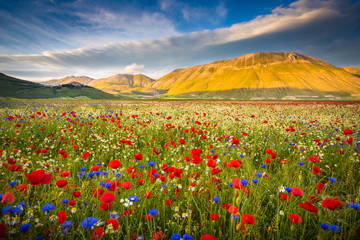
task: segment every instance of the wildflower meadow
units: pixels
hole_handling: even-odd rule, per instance
[[[18,100],[0,102],[0,239],[7,239],[170,239],[174,240],[251,239],[360,239],[360,165],[358,152],[360,143],[360,104],[352,102],[290,102],[182,101],[23,101]]]

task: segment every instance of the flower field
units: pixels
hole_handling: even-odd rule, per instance
[[[358,149],[360,144],[360,104],[348,102],[273,102],[137,101],[5,101],[0,103],[0,239],[185,239],[355,239],[360,238],[360,166]]]

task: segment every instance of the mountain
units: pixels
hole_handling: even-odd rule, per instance
[[[45,86],[39,83],[23,80],[8,76],[0,72],[0,97],[7,97],[29,99],[37,99],[60,98],[72,98],[95,99],[114,99],[113,95],[106,93],[94,88],[87,86],[79,86],[78,83],[74,84],[70,83],[58,86]]]
[[[93,79],[85,76],[78,76],[80,77],[74,76],[69,76],[59,79],[55,79],[44,82],[42,83],[45,85],[55,86],[59,85],[66,84],[73,82],[77,82],[82,84],[85,85],[89,85],[90,82],[95,79]]]
[[[202,65],[193,66],[185,69],[177,69],[151,83],[148,87],[155,88],[160,91],[167,91],[166,96],[181,96],[195,98],[202,97],[248,99],[281,99],[312,98],[326,98],[331,99],[360,97],[360,78],[342,69],[312,57],[292,52],[290,53],[281,53],[269,52],[267,53],[256,53],[244,55],[234,59],[224,60]]]
[[[350,67],[343,67],[341,68],[348,72],[358,77],[360,77],[360,68]]]
[[[123,92],[129,93],[134,92],[132,91],[143,93],[155,94],[158,92],[154,89],[146,88],[146,86],[155,81],[155,80],[141,74],[132,75],[130,74],[119,74],[106,78],[97,79],[90,82],[89,85],[90,86],[100,89],[105,92],[112,93],[110,94],[125,93]]]
[[[146,86],[155,81],[155,80],[141,74],[131,75],[133,74],[116,74],[118,75],[111,76],[107,78],[95,79],[84,76],[77,77],[75,76],[68,76],[64,78],[51,80],[41,83],[45,85],[56,86],[77,82],[84,85],[90,86],[111,94],[118,94],[125,93],[129,94],[134,93],[141,95],[157,95],[158,93],[155,89],[151,88],[147,88]]]

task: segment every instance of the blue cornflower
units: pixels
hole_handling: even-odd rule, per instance
[[[244,179],[242,179],[241,182],[242,185],[244,186],[248,185],[248,181]]]
[[[328,179],[332,182],[337,183],[336,179],[332,177],[328,177]]]
[[[51,210],[54,210],[55,208],[55,206],[51,203],[47,203],[49,204],[45,204],[42,209],[42,211],[47,212]]]
[[[230,185],[228,186],[233,187],[233,183],[232,182],[228,184]]]
[[[319,225],[325,230],[328,230],[329,228],[329,226],[327,224],[323,223]]]
[[[4,208],[2,208],[2,212],[7,215],[11,213],[12,213],[12,207],[13,206],[9,205]]]
[[[68,204],[69,203],[69,199],[63,199],[62,202],[64,204]]]
[[[257,183],[260,181],[257,179],[253,179],[252,182],[256,184]]]
[[[31,226],[30,224],[26,223],[27,224],[22,224],[19,228],[19,230],[23,232],[27,232]]]
[[[139,200],[138,196],[135,195],[134,197],[130,196],[129,196],[128,200],[131,202],[135,202],[139,201]]]
[[[236,215],[232,215],[231,214],[230,219],[234,219],[236,222],[238,220],[238,216]]]
[[[96,171],[95,173],[97,176],[101,174],[101,171]]]
[[[158,210],[156,209],[151,209],[149,212],[150,215],[155,216],[158,212]]]
[[[88,228],[92,228],[94,224],[98,221],[98,219],[94,217],[89,217],[85,219],[84,219],[82,223],[81,224],[83,227]]]
[[[215,203],[218,203],[220,201],[220,197],[215,197],[214,200]]]
[[[101,182],[100,185],[101,187],[105,187],[106,186],[106,182]]]
[[[339,226],[335,225],[330,225],[330,229],[335,232],[340,232],[341,228]]]
[[[2,200],[4,194],[0,194],[0,200]]]
[[[17,214],[21,212],[23,209],[21,205],[17,205],[19,206],[15,206],[12,210],[13,212]]]
[[[139,165],[139,166],[141,169],[146,167],[144,166],[146,165]]]
[[[116,173],[115,176],[119,178],[121,178],[122,174],[120,173]]]
[[[95,173],[91,172],[89,174],[88,172],[88,177],[92,178],[93,177],[95,176]]]
[[[288,192],[292,192],[292,189],[288,187],[287,187],[284,189]]]
[[[152,161],[150,161],[149,160],[148,165],[152,167],[156,165],[156,162]]]
[[[80,169],[81,171],[85,171],[87,169],[85,167],[81,167]]]
[[[72,221],[70,220],[71,221],[66,221],[62,224],[62,228],[70,227],[72,225]]]
[[[42,240],[44,238],[40,235],[39,235],[33,240]]]
[[[181,239],[181,235],[178,233],[176,233],[172,235],[171,240],[180,240]]]
[[[262,168],[266,168],[266,164],[262,164],[261,167]]]
[[[11,182],[10,183],[11,188],[12,187],[16,185],[18,183],[15,181]]]
[[[263,176],[262,173],[256,173],[256,176],[260,178],[261,177]]]
[[[105,186],[107,188],[109,188],[113,185],[110,183],[106,183]]]
[[[298,162],[299,165],[302,166],[305,164],[302,162]]]
[[[159,175],[158,173],[154,173],[153,175],[156,179]]]
[[[193,237],[192,236],[188,234],[184,234],[183,236],[183,240],[193,240]]]

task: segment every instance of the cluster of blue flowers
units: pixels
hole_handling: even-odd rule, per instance
[[[324,223],[323,222],[320,226],[325,230],[328,230],[329,229],[335,232],[340,232],[341,230],[341,228],[339,226],[335,225],[330,225],[330,226]]]
[[[179,240],[181,239],[181,235],[178,233],[176,233],[172,235],[171,240]],[[184,234],[182,237],[183,240],[193,240],[193,237],[192,236],[188,234]]]
[[[84,219],[82,223],[80,224],[85,228],[92,228],[94,225],[98,220],[97,218],[93,217],[89,217],[85,219]]]

